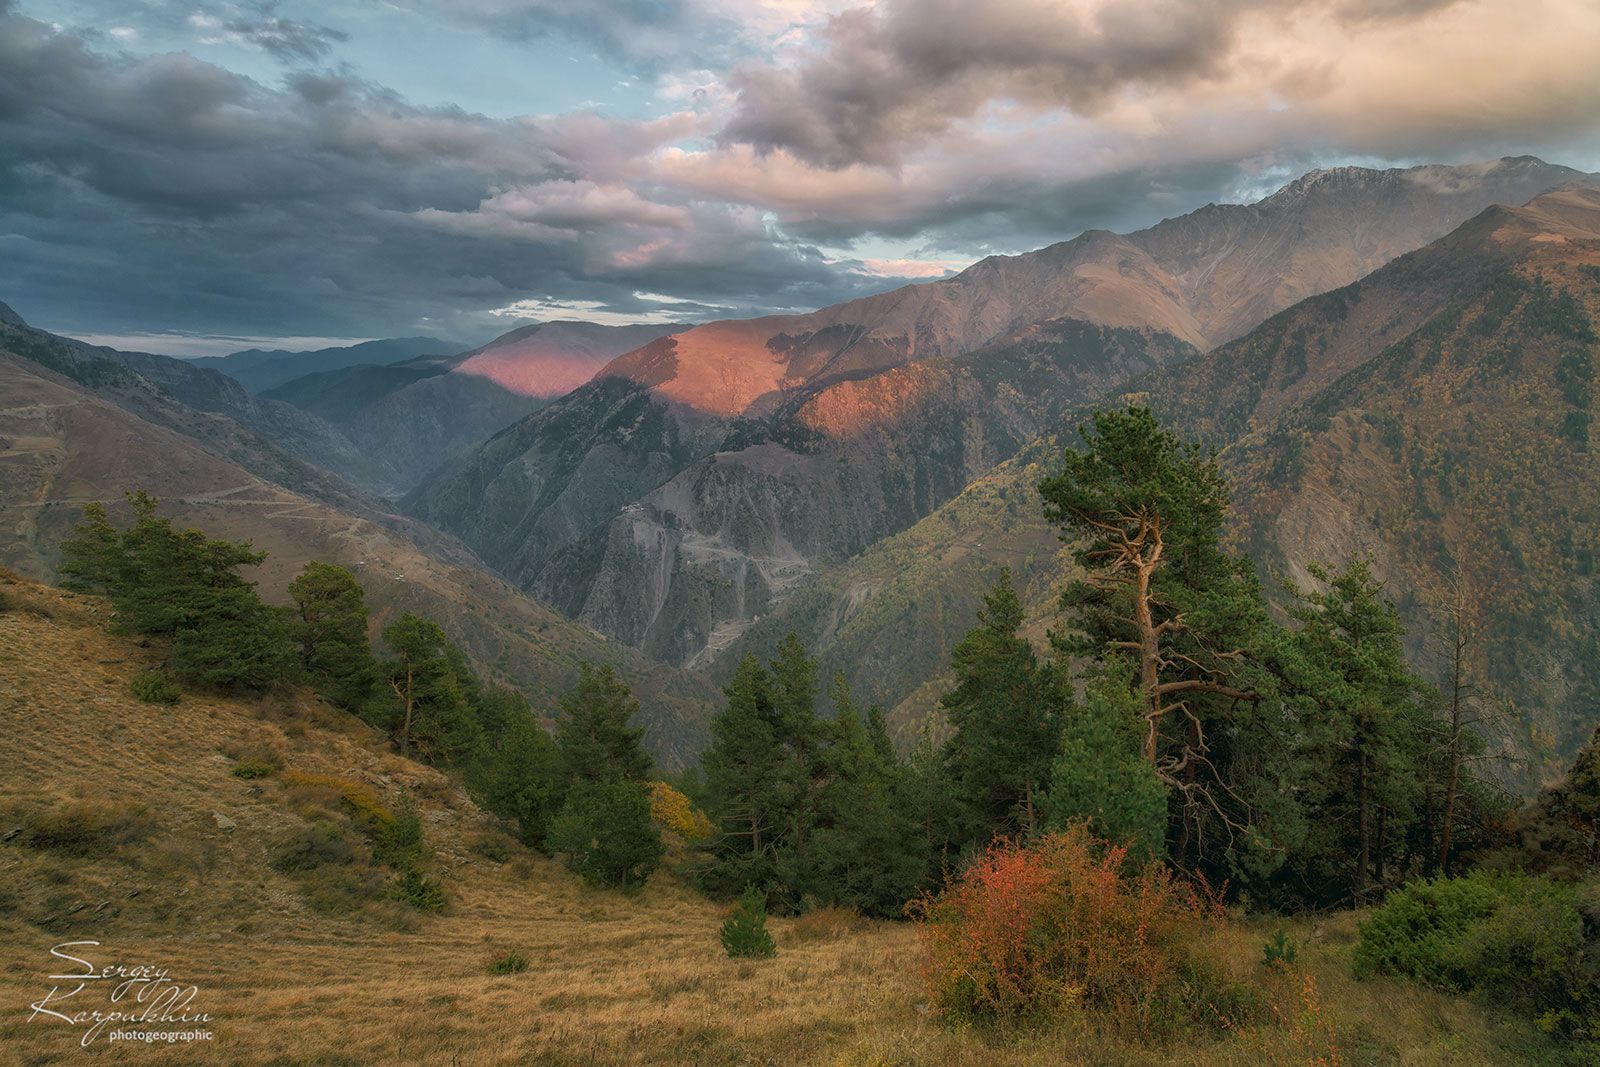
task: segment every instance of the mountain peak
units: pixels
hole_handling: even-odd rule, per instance
[[[5,303],[0,302],[0,322],[9,325],[26,328],[27,324],[24,319]]]
[[[1522,180],[1544,180],[1554,184],[1566,178],[1581,180],[1588,176],[1571,168],[1550,164],[1535,156],[1523,155],[1456,165],[1427,164],[1405,168],[1378,169],[1351,165],[1310,170],[1261,201],[1261,206],[1286,207],[1312,196],[1330,193],[1336,194],[1358,188],[1418,188],[1445,195],[1470,194],[1491,185]]]

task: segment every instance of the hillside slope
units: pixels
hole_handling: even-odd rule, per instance
[[[299,692],[244,702],[188,694],[173,708],[134,701],[127,685],[159,652],[107,633],[105,604],[0,573],[0,770],[0,998],[19,1007],[0,1016],[0,1043],[8,1062],[44,1064],[97,1055],[122,1063],[514,1065],[770,1063],[818,1065],[896,1063],[1033,1067],[1114,1062],[1139,1067],[1171,1063],[1175,1050],[1108,1036],[1086,1022],[1020,1032],[1002,1043],[929,1017],[915,966],[919,942],[910,924],[855,920],[828,912],[814,920],[771,919],[780,953],[769,961],[728,960],[715,938],[723,908],[691,893],[666,870],[635,895],[591,890],[554,861],[527,852],[495,831],[450,778],[390,753],[371,730]],[[1503,1064],[1531,1061],[1546,1048],[1528,1025],[1495,1023],[1469,1002],[1384,978],[1355,982],[1348,972],[1353,916],[1287,923],[1315,985],[1315,1033],[1269,1027],[1186,1044],[1181,1052],[1196,1067],[1304,1063],[1303,1041],[1333,1034],[1340,1046],[1375,1062]],[[414,797],[449,905],[431,916],[380,899],[361,912],[334,914],[313,883],[273,866],[288,845],[329,822],[328,790],[356,791],[392,807],[404,789]],[[209,1042],[175,1046],[98,1039],[80,1050],[82,1028],[25,1010],[55,988],[64,964],[49,949],[69,941],[96,941],[73,954],[96,964],[149,965],[196,989],[189,1011],[208,1015]],[[1233,974],[1256,974],[1266,927],[1244,926],[1221,946]],[[277,760],[275,773],[249,781],[233,773],[244,758]],[[489,962],[506,951],[524,957],[526,971],[493,975]],[[109,996],[85,989],[72,1004],[104,1011]]]
[[[1494,201],[1519,202],[1581,174],[1525,157],[1472,166],[1314,172],[1255,205],[1212,206],[1126,237],[1097,230],[1023,256],[987,258],[961,274],[801,315],[709,323],[618,357],[596,381],[511,427],[462,461],[442,468],[405,500],[408,510],[458,534],[493,565],[565,612],[671,663],[693,662],[722,648],[819,566],[831,565],[914,523],[1006,457],[1065,408],[1091,401],[1128,375],[1173,365],[1243,331],[1302,296],[1343,284],[1437,237]]]
[[[143,487],[156,495],[179,525],[201,528],[212,536],[251,541],[270,556],[256,574],[265,597],[281,601],[291,577],[311,558],[346,566],[359,575],[378,623],[404,611],[416,611],[439,621],[485,671],[522,687],[537,704],[549,705],[575,676],[580,659],[615,663],[643,700],[651,748],[671,767],[693,758],[701,746],[712,692],[703,681],[646,662],[634,652],[567,620],[480,569],[472,555],[445,536],[400,517],[344,510],[272,484],[205,446],[205,442],[138,418],[37,365],[0,352],[0,563],[27,574],[46,578],[59,558],[58,547],[89,501],[106,501],[117,515],[124,492]]]

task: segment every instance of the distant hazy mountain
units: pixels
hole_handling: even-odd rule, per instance
[[[123,492],[146,487],[181,527],[197,526],[213,536],[247,540],[270,554],[265,565],[249,574],[269,600],[283,602],[287,583],[310,558],[350,567],[361,581],[379,624],[409,610],[437,620],[488,675],[518,685],[542,711],[573,681],[579,660],[613,663],[641,698],[647,744],[668,769],[684,766],[702,747],[712,693],[704,681],[653,663],[548,609],[487,572],[457,541],[414,521],[388,514],[375,502],[351,495],[342,506],[290,489],[261,473],[274,467],[290,481],[307,477],[307,470],[228,416],[188,409],[122,360],[33,331],[0,326],[0,565],[46,579],[59,560],[59,546],[89,501],[105,502],[124,519]],[[213,371],[188,368],[195,375],[222,377]]]
[[[1434,239],[1496,202],[1520,203],[1582,174],[1526,157],[1466,166],[1312,172],[1255,205],[1211,206],[1126,237],[1098,230],[1023,256],[988,258],[958,275],[799,315],[710,323],[661,339],[617,359],[590,383],[506,430],[467,458],[436,471],[407,500],[413,512],[458,533],[491,563],[562,610],[671,662],[686,662],[733,639],[821,564],[841,560],[914,523],[1019,447],[1062,410],[1101,395],[1129,374],[1173,365],[1242,333],[1299,299],[1342,285]]]
[[[359,454],[338,430],[314,415],[287,404],[253,396],[229,376],[175,357],[120,351],[0,321],[0,348],[74,381],[100,397],[156,425],[188,435],[260,477],[324,501],[345,505],[362,494],[347,480],[329,471],[361,461]]]
[[[385,365],[350,366],[300,377],[263,392],[262,398],[292,404],[332,424],[356,446],[361,462],[336,468],[369,490],[387,494],[402,494],[446,460],[478,444],[551,399],[587,382],[597,370],[621,353],[684,327],[680,325],[608,325],[566,321],[522,326],[471,352],[444,357],[426,356]]]
[[[218,370],[236,380],[252,393],[260,393],[304,375],[364,364],[384,365],[430,355],[448,355],[462,351],[469,346],[455,341],[426,337],[408,337],[377,340],[345,346],[306,351],[248,349],[220,357],[203,357],[190,360],[194,365]]]
[[[12,308],[0,301],[0,323],[16,326],[26,326],[25,321]]]

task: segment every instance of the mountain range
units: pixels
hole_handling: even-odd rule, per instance
[[[29,329],[0,304],[5,410],[0,414],[1,560],[29,574],[48,574],[75,505],[145,483],[185,518],[223,536],[253,536],[287,567],[317,556],[359,568],[381,613],[424,603],[489,671],[550,695],[582,655],[618,661],[646,699],[654,747],[679,766],[701,745],[715,687],[744,651],[767,652],[791,629],[911,738],[933,710],[948,655],[1002,564],[1012,568],[1041,639],[1069,568],[1035,491],[1093,408],[1138,399],[1184,434],[1216,446],[1236,491],[1232,538],[1269,576],[1304,581],[1309,563],[1368,553],[1411,627],[1414,658],[1435,669],[1441,589],[1454,582],[1472,592],[1475,668],[1505,716],[1504,742],[1530,759],[1517,773],[1530,782],[1567,756],[1595,722],[1600,498],[1590,470],[1600,288],[1600,192],[1584,173],[1520,156],[1479,165],[1313,171],[1254,205],[1211,205],[1130,235],[1093,231],[1027,255],[988,258],[956,276],[802,314],[686,325],[612,327],[560,322],[518,329],[475,351],[333,367],[252,392],[208,366],[84,345]]]
[[[705,679],[648,662],[638,653],[568,620],[502,581],[450,536],[393,512],[386,503],[291,455],[234,416],[187,407],[161,384],[222,377],[216,371],[189,367],[186,361],[99,349],[27,328],[15,314],[0,325],[0,563],[25,575],[49,576],[59,560],[59,546],[89,501],[101,501],[124,518],[123,492],[144,488],[160,498],[163,513],[213,536],[250,541],[269,556],[251,575],[269,600],[284,601],[288,583],[311,558],[341,564],[360,576],[377,625],[407,610],[435,619],[491,675],[518,686],[546,707],[571,683],[582,660],[613,663],[644,701],[651,747],[669,768],[691,761],[702,745],[712,689]]]
[[[1141,401],[1183,434],[1214,444],[1234,485],[1233,543],[1253,555],[1275,591],[1278,577],[1305,584],[1310,563],[1369,555],[1408,624],[1411,657],[1435,677],[1443,677],[1443,639],[1454,589],[1464,591],[1471,640],[1469,666],[1495,740],[1524,759],[1507,776],[1526,786],[1557,770],[1598,721],[1596,619],[1600,617],[1600,485],[1593,476],[1596,332],[1600,317],[1600,188],[1585,183],[1556,189],[1521,207],[1492,206],[1441,239],[1349,285],[1301,303],[1174,372],[1129,380],[1106,402]],[[1070,568],[1054,531],[1043,520],[1036,489],[1090,413],[1086,404],[1064,416],[1057,432],[1039,438],[915,526],[818,576],[745,634],[731,652],[765,651],[792,628],[866,694],[889,705],[901,736],[909,738],[934,707],[948,656],[1002,566],[1011,566],[1038,637],[1055,619],[1057,595]]]
[[[960,274],[801,315],[711,323],[658,340],[612,362],[594,381],[499,433],[475,452],[432,473],[403,503],[409,512],[455,533],[513,581],[564,612],[670,663],[700,663],[818,572],[915,523],[1048,427],[1067,408],[1094,400],[1137,373],[1182,364],[1307,296],[1341,286],[1444,234],[1493,203],[1519,204],[1583,174],[1523,156],[1488,164],[1381,171],[1350,168],[1310,173],[1255,205],[1214,205],[1127,236],[1097,230],[1025,255],[985,259]]]
[[[237,381],[252,393],[259,393],[306,375],[360,365],[384,365],[430,355],[440,355],[462,351],[468,346],[458,342],[429,337],[405,337],[374,340],[350,345],[303,351],[249,349],[218,357],[200,357],[189,360],[192,364],[220,371]]]

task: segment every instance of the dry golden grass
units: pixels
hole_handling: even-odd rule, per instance
[[[912,927],[833,915],[771,922],[781,951],[773,961],[729,961],[716,941],[721,910],[663,874],[633,897],[591,891],[560,867],[514,846],[505,864],[482,855],[488,825],[448,778],[385,752],[367,729],[301,696],[244,703],[188,696],[173,709],[139,703],[127,691],[128,680],[158,654],[106,634],[104,605],[0,575],[10,606],[0,617],[0,834],[75,803],[112,813],[145,813],[82,855],[24,846],[22,834],[0,844],[0,1063],[47,1064],[79,1055],[74,1027],[29,1015],[26,1006],[49,990],[49,946],[68,940],[99,939],[95,963],[154,963],[199,988],[192,1010],[212,1014],[213,1043],[177,1048],[95,1044],[102,1057],[118,1062],[258,1064],[982,1064],[986,1067],[1075,1063],[1236,1065],[1303,1064],[1326,1052],[1330,1032],[1344,1064],[1500,1064],[1540,1047],[1527,1029],[1493,1022],[1472,1005],[1396,982],[1354,982],[1346,964],[1355,929],[1349,918],[1293,927],[1323,1008],[1303,1013],[1298,976],[1276,981],[1286,1025],[1247,1030],[1195,1048],[1146,1048],[1083,1023],[1011,1035],[951,1032],[923,1012],[916,970],[917,940]],[[304,823],[279,777],[246,781],[231,774],[237,760],[268,753],[306,780],[319,775],[354,781],[391,800],[402,785],[423,799],[426,831],[452,899],[449,910],[401,932],[367,918],[329,918],[311,910],[293,880],[268,866],[276,841]],[[1236,974],[1255,969],[1265,930],[1241,923],[1217,948]],[[491,975],[490,962],[508,950],[528,959],[521,973]]]

